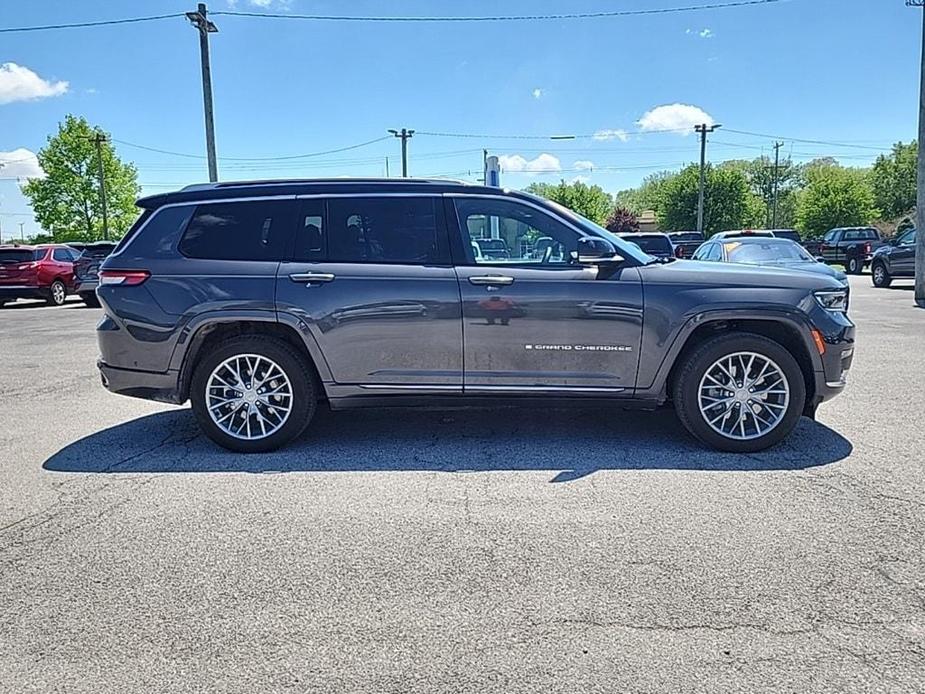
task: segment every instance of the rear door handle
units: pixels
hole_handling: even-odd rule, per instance
[[[501,275],[485,275],[481,276],[471,276],[467,279],[471,284],[479,286],[504,286],[511,285],[514,281],[513,277]]]
[[[335,279],[335,275],[332,273],[306,272],[304,273],[293,273],[289,275],[290,279],[294,282],[299,283],[314,284],[331,282]]]

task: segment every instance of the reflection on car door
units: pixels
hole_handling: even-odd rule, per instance
[[[449,225],[456,224],[461,243],[454,245],[468,255],[456,264],[463,310],[465,385],[466,393],[499,392],[628,393],[635,385],[642,325],[642,288],[637,269],[625,267],[604,278],[598,268],[574,265],[570,253],[576,249],[580,232],[537,206],[508,198],[461,195],[453,197]],[[503,239],[509,258],[475,258],[469,249],[482,239]]]
[[[395,196],[337,196],[304,199],[292,259],[281,264],[277,284],[277,304],[280,317],[297,316],[316,342],[334,381],[328,391],[343,395],[365,392],[462,392],[462,341],[459,296],[455,273],[449,259],[441,196]]]
[[[905,233],[898,242],[897,248],[893,251],[891,259],[891,269],[894,274],[900,275],[913,276],[915,273],[915,262],[916,230],[912,229]]]

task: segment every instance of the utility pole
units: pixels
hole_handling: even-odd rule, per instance
[[[385,177],[388,178],[390,177],[389,162],[389,157],[385,157]]]
[[[98,163],[98,177],[101,207],[103,226],[103,236],[104,240],[109,240],[108,218],[105,182],[105,176],[102,145],[108,141],[106,135],[100,131],[96,131],[93,136],[84,136],[95,144]]]
[[[777,229],[778,205],[779,173],[779,150],[785,144],[782,142],[776,142],[773,146],[775,151],[774,168],[773,191],[772,224],[770,228]]]
[[[199,31],[203,98],[209,178],[210,182],[216,182],[218,178],[214,130],[212,89],[208,33],[217,33],[218,30],[214,23],[207,19],[207,5],[199,2],[197,12],[187,12],[186,16]]]
[[[700,160],[700,176],[697,215],[697,231],[703,234],[704,203],[705,189],[706,144],[707,142],[707,134],[712,132],[721,127],[721,124],[714,124],[709,126],[706,124],[695,125],[695,132],[699,133],[701,137]]]
[[[391,128],[388,132],[401,139],[402,171],[402,177],[408,178],[407,151],[407,142],[413,135],[415,131],[403,128],[399,131]]]
[[[21,242],[25,243],[24,242],[24,223],[20,222],[19,224],[20,230]]]
[[[925,144],[925,11],[921,10],[923,17],[923,33],[920,74],[920,95],[918,141],[916,222],[915,279],[914,296],[916,304],[921,308],[925,308],[925,232],[925,176],[925,153],[922,148]],[[906,5],[920,8],[925,6],[925,0],[907,0]]]

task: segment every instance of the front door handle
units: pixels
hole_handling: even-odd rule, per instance
[[[331,282],[335,279],[335,275],[332,273],[308,272],[302,273],[294,273],[289,275],[289,277],[293,282],[300,283],[314,284]]]
[[[471,284],[479,286],[504,286],[511,285],[514,281],[513,277],[501,275],[484,275],[480,276],[471,276],[467,279]]]

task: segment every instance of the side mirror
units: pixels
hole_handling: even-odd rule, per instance
[[[899,245],[899,243],[898,239],[894,237],[889,240],[888,243],[889,246],[895,247]]]
[[[576,259],[579,264],[587,264],[616,263],[621,262],[625,259],[618,254],[616,248],[607,240],[603,238],[589,236],[580,238],[578,242],[578,250],[576,255]]]

